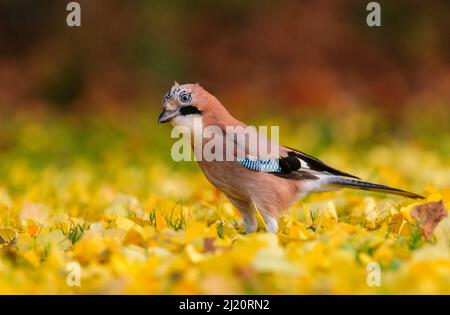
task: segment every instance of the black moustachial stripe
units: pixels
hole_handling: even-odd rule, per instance
[[[180,108],[180,114],[184,116],[192,114],[201,114],[201,111],[196,108],[195,106],[189,105],[190,106],[185,106]]]

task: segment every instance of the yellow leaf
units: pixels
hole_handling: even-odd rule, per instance
[[[116,223],[117,227],[126,231],[133,229],[139,233],[141,233],[143,232],[143,228],[142,227],[131,220],[127,218],[121,216],[117,216],[119,217],[116,217]]]
[[[337,221],[338,220],[338,216],[337,216],[335,204],[332,202],[328,202],[324,210],[324,212],[323,214],[325,218],[333,219]]]
[[[17,237],[17,239],[15,243],[15,247],[20,251],[24,252],[28,250],[29,250],[35,246],[35,239],[32,237],[27,233],[19,233]]]
[[[162,214],[158,211],[155,211],[156,217],[156,227],[157,231],[159,231],[165,228],[167,225],[166,226],[166,221]]]
[[[149,220],[145,220],[137,217],[131,217],[128,219],[143,227],[148,226],[150,225],[150,221]]]
[[[406,224],[406,220],[404,220],[405,216],[401,213],[395,213],[390,219],[388,223],[389,228],[389,232],[392,233],[400,235],[402,231]]]
[[[17,236],[17,232],[14,230],[10,228],[3,228],[1,229],[0,230],[0,244],[3,243],[9,243],[13,241],[16,237]]]
[[[313,236],[303,225],[296,223],[289,229],[289,233],[288,235],[290,238],[302,240],[307,240],[313,238]]]
[[[27,232],[30,236],[35,237],[36,237],[40,230],[40,229],[39,225],[35,224],[30,224],[27,228]]]
[[[133,229],[132,229],[128,231],[123,241],[124,245],[131,245],[129,244],[138,245],[142,245],[144,241],[143,236],[138,232]]]
[[[218,225],[214,224],[208,227],[205,222],[201,222],[195,221],[197,222],[193,222],[187,226],[184,232],[185,234],[185,243],[187,243],[191,242],[194,238],[215,237],[216,237],[217,233],[217,226]]]
[[[191,244],[190,244],[185,247],[185,251],[187,255],[192,263],[197,263],[203,260],[203,255],[196,250]]]

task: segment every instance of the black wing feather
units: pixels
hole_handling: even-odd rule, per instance
[[[350,174],[336,169],[327,165],[320,160],[307,154],[288,147],[285,148],[292,150],[288,152],[288,157],[282,159],[290,158],[295,157],[305,162],[311,170],[314,170],[320,172],[326,172],[335,175],[359,179],[359,177]]]

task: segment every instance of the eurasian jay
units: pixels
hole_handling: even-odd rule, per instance
[[[228,137],[230,129],[243,131],[247,126],[232,116],[221,103],[220,101],[197,84],[186,84],[180,85],[176,82],[163,98],[163,110],[158,119],[159,123],[171,122],[172,126],[180,126],[187,129],[192,133],[190,141],[193,145],[197,136],[201,141],[201,148],[205,149],[206,143],[215,137],[221,137],[223,147],[218,146],[209,152],[215,154],[223,149],[230,151],[228,145],[234,149],[225,154],[231,154],[233,158],[226,157],[213,159],[196,154],[196,158],[200,168],[206,177],[211,183],[225,194],[230,201],[239,211],[242,216],[246,233],[251,233],[257,230],[256,212],[260,214],[268,231],[276,233],[278,229],[277,220],[285,209],[307,194],[314,192],[330,191],[342,188],[349,188],[388,193],[414,198],[425,198],[417,194],[386,186],[362,181],[358,177],[341,171],[327,165],[318,159],[297,150],[276,144],[257,133],[256,142],[248,144],[252,136],[246,134],[244,138],[234,135]],[[257,150],[263,144],[272,148],[271,152],[265,153],[255,152],[255,143]],[[214,127],[223,133],[210,133],[205,135],[204,131],[209,127]],[[195,128],[195,121],[201,122],[201,128]]]

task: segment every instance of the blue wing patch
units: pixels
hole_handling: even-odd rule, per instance
[[[240,164],[246,168],[250,170],[256,171],[267,172],[281,172],[281,168],[279,164],[279,160],[277,159],[272,159],[260,160],[246,156],[245,158],[239,157],[237,159]]]

